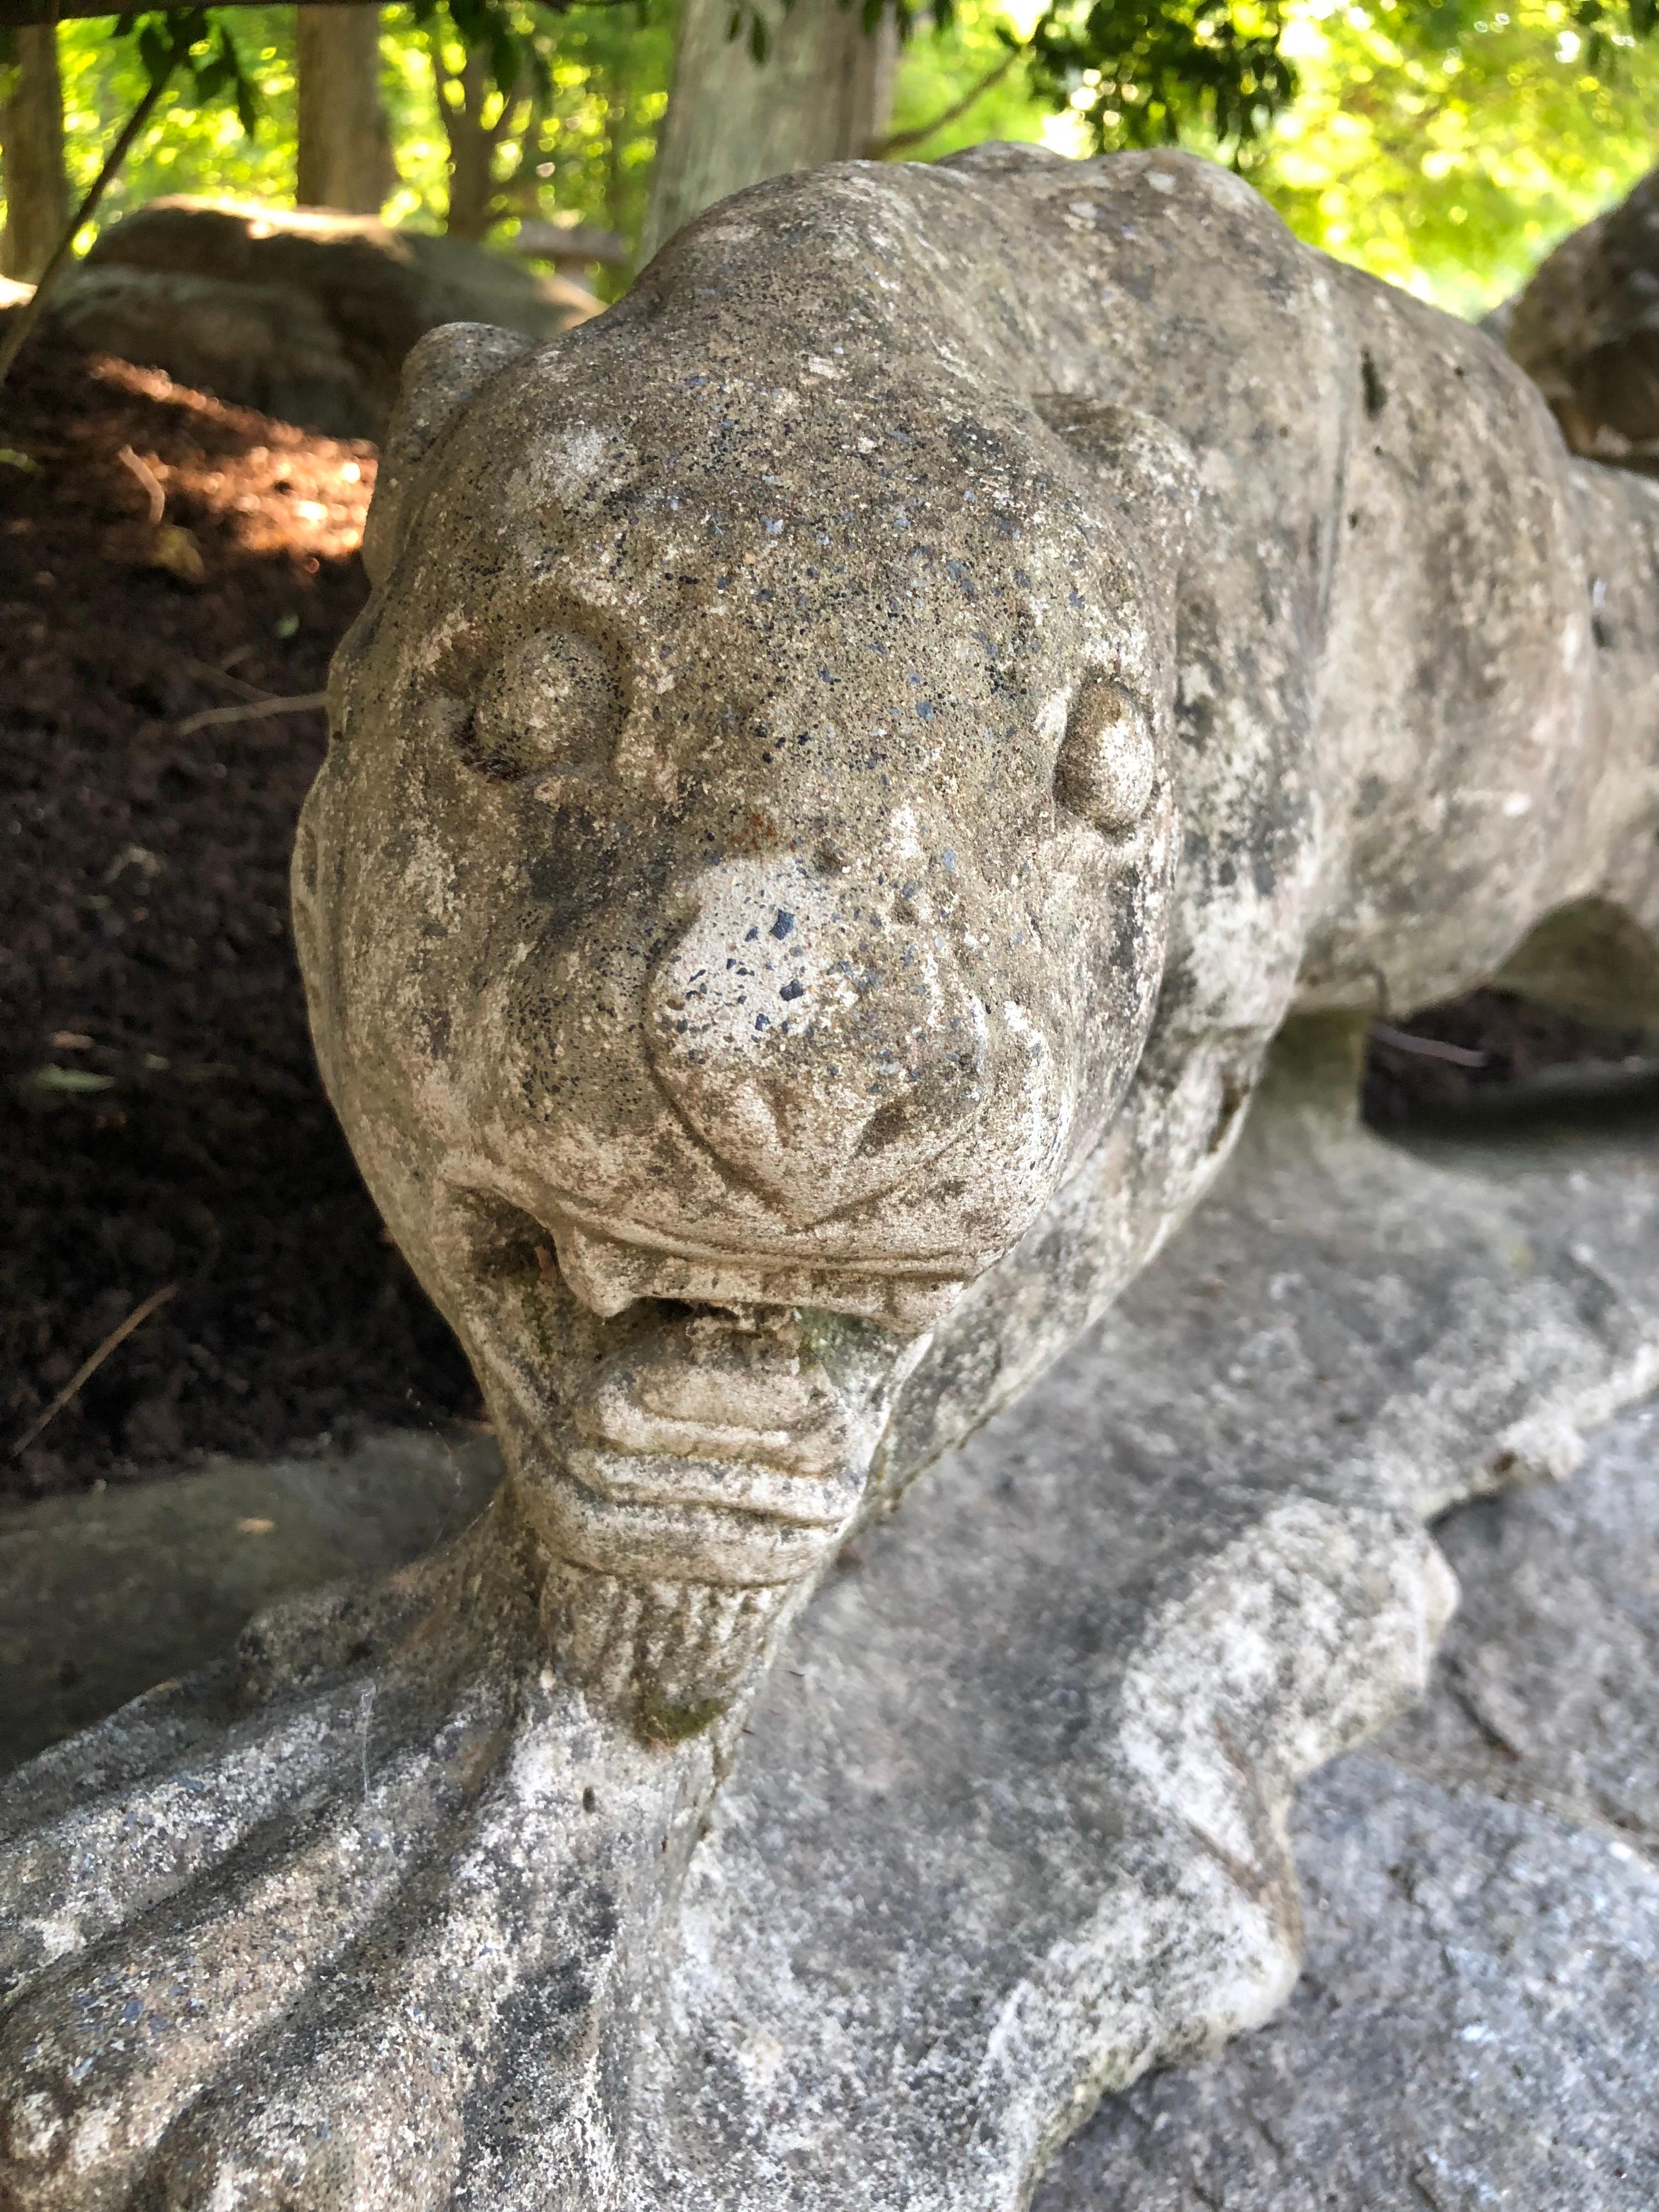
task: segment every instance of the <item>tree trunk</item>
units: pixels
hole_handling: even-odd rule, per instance
[[[765,62],[755,63],[745,35],[730,39],[731,0],[685,0],[671,97],[659,142],[641,259],[646,258],[682,224],[712,203],[764,178],[830,161],[859,158],[884,133],[890,109],[897,42],[890,15],[872,34],[863,32],[859,0],[796,0],[785,10],[776,0],[760,0],[771,41]]]
[[[315,5],[295,9],[298,113],[297,204],[377,216],[398,179],[380,88],[380,15],[376,8]]]
[[[470,54],[460,76],[450,80],[461,96],[446,102],[444,118],[448,139],[450,187],[445,228],[448,235],[480,242],[488,233],[495,210],[495,185],[494,166],[498,136],[483,119],[489,88],[485,56],[479,52]]]
[[[495,169],[496,152],[505,138],[519,135],[518,125],[526,120],[530,102],[520,85],[510,97],[503,97],[494,84],[488,58],[483,47],[470,52],[460,71],[451,70],[446,57],[442,25],[434,25],[426,34],[436,99],[447,143],[450,190],[445,230],[449,236],[480,242],[501,212],[501,185]],[[497,108],[493,122],[484,119],[493,101]]]
[[[55,24],[13,29],[9,65],[0,64],[0,154],[3,157],[7,214],[0,259],[5,276],[30,282],[39,278],[69,221],[69,191],[64,158],[62,96]]]

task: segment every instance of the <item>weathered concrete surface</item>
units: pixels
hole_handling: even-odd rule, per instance
[[[1575,1127],[1431,1164],[1340,1127],[1295,1083],[1270,1094],[1211,1206],[1051,1380],[921,1484],[822,1590],[756,1707],[700,1844],[708,1738],[648,1752],[548,1684],[485,1556],[463,1546],[454,1568],[487,1662],[468,1674],[454,1626],[424,1646],[457,1689],[410,1705],[410,1623],[433,1618],[434,1572],[402,1586],[401,1626],[376,1628],[374,1603],[272,1618],[228,1704],[225,1674],[130,1713],[15,1778],[8,1893],[52,1899],[57,1962],[28,1969],[7,2030],[9,2183],[21,2205],[214,2207],[668,2207],[740,2212],[1005,2212],[1098,2094],[1267,2017],[1292,1987],[1302,1918],[1283,1826],[1297,1778],[1380,1724],[1422,1686],[1450,1589],[1419,1520],[1466,1494],[1571,1466],[1577,1430],[1659,1375],[1659,1151],[1650,1106],[1601,1135]],[[180,2032],[234,1960],[204,2046]],[[374,1850],[319,1862],[319,1841],[374,1832]],[[29,2094],[64,2112],[63,2134],[26,2130]],[[261,1890],[281,1905],[281,1942],[258,1935]],[[125,2025],[127,2002],[158,2013],[143,2035]],[[87,1804],[43,1830],[43,1806]],[[97,1829],[95,1873],[72,1875]]]
[[[328,1450],[258,1465],[222,1462],[173,1480],[11,1508],[0,1514],[0,1673],[7,1689],[0,1711],[0,1769],[9,1768],[168,1678],[183,1674],[228,1649],[250,1616],[288,1591],[389,1571],[454,1534],[483,1507],[499,1476],[499,1456],[487,1439],[459,1431],[441,1437],[396,1431],[369,1436],[349,1455]]]
[[[1034,2212],[1365,2212],[1374,2206],[1427,2206],[1434,2212],[1649,2212],[1659,2197],[1659,1411],[1650,1406],[1605,1431],[1569,1486],[1461,1510],[1437,1529],[1463,1590],[1428,1699],[1376,1741],[1307,1785],[1291,1823],[1309,1930],[1302,1980],[1284,2014],[1263,2033],[1188,2070],[1158,2075],[1108,2104],[1049,2170]]]

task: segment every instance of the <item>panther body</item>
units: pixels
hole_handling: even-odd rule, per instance
[[[295,908],[323,1072],[386,1218],[478,1365],[527,1518],[569,1580],[592,1650],[639,1646],[641,1588],[657,1592],[653,1666],[689,1643],[739,1654],[872,1504],[1032,1376],[1145,1263],[1223,1164],[1271,1038],[1294,1012],[1397,1013],[1509,971],[1638,1000],[1648,988],[1659,778],[1655,488],[1571,459],[1540,396],[1486,337],[1300,245],[1239,179],[1176,153],[1076,162],[989,147],[935,167],[852,165],[774,180],[689,225],[611,313],[542,348],[465,325],[416,348],[370,526],[375,596],[336,661],[333,744],[301,826]]]

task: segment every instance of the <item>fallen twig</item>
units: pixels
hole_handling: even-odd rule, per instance
[[[187,654],[178,655],[178,664],[191,673],[203,679],[221,684],[245,700],[264,702],[270,701],[274,695],[259,686],[252,684],[231,672],[229,666],[222,666],[199,660]]]
[[[288,697],[271,697],[222,708],[201,710],[179,722],[175,733],[184,737],[206,727],[262,718],[323,709],[328,702],[325,690]]]
[[[1486,1053],[1457,1046],[1440,1040],[1424,1037],[1398,1029],[1389,1024],[1377,1020],[1371,1024],[1370,1036],[1376,1041],[1389,1048],[1414,1055],[1471,1069],[1486,1066],[1489,1056]]]
[[[135,477],[148,494],[150,504],[149,520],[152,525],[160,525],[165,513],[166,497],[164,489],[152,468],[136,453],[129,444],[118,450],[117,458]]]
[[[175,1283],[163,1286],[140,1304],[103,1340],[11,1448],[10,1457],[18,1458],[64,1408],[112,1352],[177,1293],[179,1285]]]

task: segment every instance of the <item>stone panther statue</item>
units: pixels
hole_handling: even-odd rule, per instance
[[[709,1708],[730,1693],[763,1629],[872,1504],[1035,1374],[1185,1215],[1224,1160],[1270,1038],[1293,1011],[1407,1009],[1492,977],[1551,913],[1621,946],[1638,996],[1650,987],[1656,802],[1652,495],[1569,462],[1536,394],[1492,346],[1428,308],[1297,246],[1254,195],[1219,167],[1162,154],[1079,167],[1025,151],[987,149],[935,169],[848,169],[740,200],[693,225],[604,320],[538,352],[473,327],[435,332],[415,353],[367,549],[378,591],[336,664],[334,744],[301,823],[295,907],[324,1074],[387,1220],[472,1356],[507,1448],[517,1504],[557,1567],[562,1645],[654,1703]]]
[[[1539,395],[1484,337],[1299,245],[1236,177],[1171,152],[1079,163],[993,146],[933,167],[849,165],[759,186],[690,225],[610,313],[541,348],[471,325],[431,333],[411,355],[364,549],[376,590],[335,663],[331,752],[300,824],[295,921],[323,1074],[386,1221],[475,1361],[509,1470],[493,1513],[448,1553],[375,1592],[308,1600],[255,1631],[220,1706],[160,1705],[96,1753],[102,1796],[84,1813],[88,1752],[24,1796],[0,2201],[20,2208],[391,2206],[619,2202],[596,2118],[626,2072],[629,1986],[741,1724],[744,1691],[852,1528],[1042,1370],[1157,1252],[1224,1164],[1272,1039],[1291,1015],[1397,1013],[1495,976],[1636,1021],[1654,1013],[1659,719],[1655,488],[1571,460]],[[468,2098],[508,2099],[513,2036],[532,2034],[572,2144],[556,2195],[514,2195]],[[553,1925],[581,1972],[557,2008],[544,1993]]]

